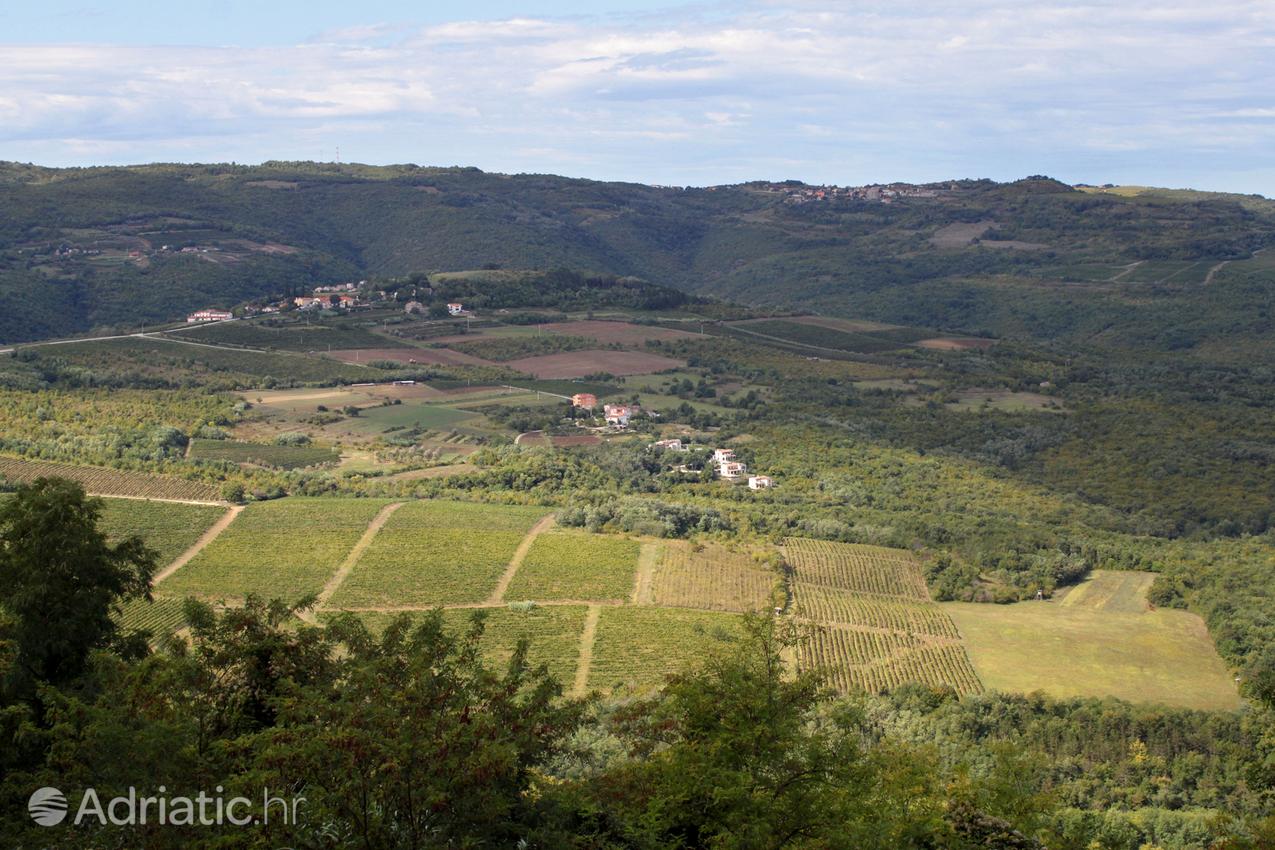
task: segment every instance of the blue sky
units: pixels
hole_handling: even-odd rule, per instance
[[[635,0],[491,2],[285,2],[230,0],[83,2],[48,1],[0,6],[0,158],[54,165],[332,158],[374,163],[410,162],[684,185],[787,178],[840,183],[1050,174],[1068,181],[1134,183],[1275,194],[1275,5],[1268,0],[853,0],[753,0],[675,4]]]

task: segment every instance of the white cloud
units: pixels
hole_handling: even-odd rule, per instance
[[[319,135],[364,160],[439,162],[450,155],[487,168],[534,170],[587,162],[592,175],[670,182],[773,176],[772,169],[802,166],[811,180],[946,177],[935,168],[998,176],[1024,162],[1032,172],[1087,167],[1076,179],[1117,179],[1126,171],[1186,162],[1198,170],[1242,152],[1246,173],[1270,173],[1275,151],[1269,84],[1275,77],[1275,8],[1266,0],[1129,0],[1125,2],[982,0],[867,0],[855,3],[778,0],[728,7],[670,9],[659,15],[549,19],[531,15],[498,22],[457,21],[419,29],[376,22],[332,32],[295,46],[198,48],[61,45],[0,47],[0,158],[78,161],[87,153],[115,159],[208,158],[232,145],[237,157],[267,159],[312,150]]]

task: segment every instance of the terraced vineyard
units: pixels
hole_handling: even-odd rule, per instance
[[[680,609],[664,609],[648,606],[613,606],[602,608],[596,634],[588,688],[604,691],[623,689],[643,690],[661,685],[667,676],[680,671],[702,660],[705,654],[738,634],[742,618],[736,614]]]
[[[416,607],[479,602],[487,599],[527,532],[548,511],[543,508],[448,502],[419,501],[406,503],[392,515],[328,603],[328,608]]]
[[[732,550],[716,544],[697,546],[681,541],[670,541],[664,545],[662,557],[653,574],[651,600],[656,605],[739,612],[770,611],[781,596],[780,573],[755,559],[750,552]]]
[[[250,504],[230,526],[191,561],[155,588],[156,595],[173,598],[191,595],[213,600],[240,598],[251,592],[267,598],[278,597],[291,601],[305,594],[320,592],[387,500],[303,498],[291,497],[286,499]]]
[[[216,502],[220,499],[219,490],[215,485],[165,475],[6,457],[0,457],[0,480],[27,483],[42,477],[60,477],[78,481],[89,494],[162,499]]]
[[[574,531],[560,531],[539,535],[505,594],[508,600],[621,600],[629,598],[633,590],[635,569],[640,547],[638,543],[625,538]]]
[[[929,599],[919,563],[905,550],[794,538],[784,542],[784,555],[793,569],[792,588],[797,615],[814,625],[812,638],[799,649],[799,665],[808,668],[820,667],[827,672],[830,682],[842,690],[885,691],[910,681],[949,686],[962,693],[976,693],[984,689],[960,639],[959,631],[947,613]]]

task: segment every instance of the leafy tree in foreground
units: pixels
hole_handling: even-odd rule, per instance
[[[0,691],[6,703],[15,699],[32,700],[38,683],[63,685],[81,675],[90,652],[119,641],[118,629],[111,615],[122,600],[148,597],[155,556],[137,536],[112,545],[96,525],[103,503],[87,496],[79,484],[63,479],[41,479],[18,488],[14,497],[0,506],[0,606],[7,616],[0,626],[0,641],[11,646],[11,660],[5,669]]]

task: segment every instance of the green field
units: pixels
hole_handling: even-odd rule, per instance
[[[249,505],[233,523],[192,560],[155,589],[156,595],[167,597],[197,596],[208,599],[238,598],[254,592],[268,599],[278,597],[291,601],[303,595],[321,591],[387,500],[359,499],[289,498]]]
[[[339,454],[331,448],[314,446],[291,446],[244,442],[231,440],[217,440],[196,438],[191,440],[188,457],[193,460],[223,461],[233,463],[249,463],[283,469],[292,469],[328,463],[334,463],[339,460]]]
[[[359,416],[348,419],[342,424],[352,430],[373,433],[381,433],[390,428],[417,427],[424,429],[444,429],[479,416],[475,412],[437,404],[408,403],[362,409]]]
[[[658,687],[668,675],[680,672],[701,662],[706,654],[738,634],[741,617],[730,613],[634,606],[602,607],[596,633],[588,685],[591,690],[610,691],[629,689],[637,691]]]
[[[569,689],[575,674],[580,652],[580,639],[587,610],[585,606],[559,606],[538,606],[525,611],[507,607],[493,607],[477,609],[451,609],[443,612],[444,624],[449,631],[459,632],[469,628],[475,613],[481,611],[485,618],[483,635],[479,643],[485,660],[494,665],[506,665],[519,639],[530,640],[529,661],[534,667],[544,663],[565,689]],[[378,612],[362,612],[357,615],[373,633],[379,633],[398,617],[405,616],[417,622],[425,613],[398,614]],[[322,618],[330,620],[333,614],[329,613]]]
[[[415,607],[480,602],[488,598],[519,545],[532,526],[547,513],[546,509],[465,503],[418,501],[399,507],[382,528],[328,604],[330,608]]]
[[[173,598],[158,598],[149,602],[145,600],[133,600],[124,605],[118,622],[127,631],[145,631],[150,633],[152,642],[159,641],[184,627],[185,621],[183,613],[184,600]]]
[[[1149,610],[1145,596],[1148,574],[1098,571],[1092,580],[1076,587],[1059,601],[1028,601],[1006,606],[969,603],[945,603],[941,605],[958,625],[976,669],[989,689],[1018,692],[1042,691],[1054,697],[1105,696],[1197,709],[1232,710],[1241,705],[1233,679],[1215,649],[1203,622],[1196,615],[1172,609]]]
[[[141,536],[148,546],[158,553],[157,566],[161,568],[172,561],[194,544],[207,528],[217,521],[226,511],[224,507],[125,499],[105,498],[99,527],[105,531],[112,542],[134,535]]]
[[[536,540],[507,591],[506,599],[549,600],[557,599],[602,600],[628,599],[633,591],[636,564],[640,548],[638,542],[624,538],[573,531],[558,531],[541,535]]]
[[[385,348],[408,347],[403,341],[373,333],[362,325],[351,320],[313,319],[309,321],[289,319],[284,320],[275,319],[260,321],[239,321],[180,329],[172,335],[199,342],[256,348],[306,352],[362,348]]]

